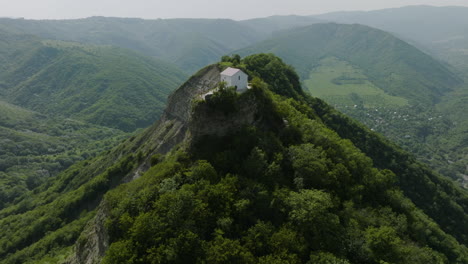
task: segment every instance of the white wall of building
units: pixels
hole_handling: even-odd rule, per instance
[[[221,77],[221,81],[227,82],[226,83],[228,87],[232,86],[237,87],[237,90],[243,90],[247,89],[248,81],[248,75],[247,75],[241,71],[238,71],[238,72],[231,76],[222,75]]]

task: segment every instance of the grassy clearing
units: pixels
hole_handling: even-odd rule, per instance
[[[305,80],[305,87],[312,95],[323,99],[332,104],[345,105],[361,105],[365,107],[388,106],[404,106],[408,104],[408,100],[404,98],[395,96],[388,95],[381,89],[370,82],[362,70],[334,57],[328,57],[321,60],[319,66],[313,69],[310,74],[309,79]]]

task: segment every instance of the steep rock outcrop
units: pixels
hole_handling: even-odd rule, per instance
[[[192,141],[196,141],[200,137],[212,135],[221,137],[231,132],[239,129],[245,125],[255,123],[258,116],[258,106],[255,101],[255,97],[252,93],[242,96],[242,100],[237,100],[235,107],[235,111],[227,113],[214,109],[207,104],[198,104],[193,114],[189,123],[189,130]]]
[[[147,153],[136,169],[127,175],[122,182],[127,182],[136,179],[150,167],[150,159],[152,155],[158,153],[165,154],[175,146],[191,138],[190,133],[188,133],[190,120],[192,115],[192,103],[194,98],[199,98],[210,90],[215,88],[220,80],[220,69],[218,65],[211,65],[204,68],[194,75],[172,94],[169,98],[167,107],[164,112],[159,121],[149,128],[139,137],[134,139],[138,141],[133,144],[138,147],[132,150],[136,152]],[[75,245],[75,252],[67,261],[68,264],[87,264],[100,263],[101,258],[103,257],[109,245],[109,240],[105,226],[106,212],[106,204],[102,201],[97,210],[96,218],[90,221]]]

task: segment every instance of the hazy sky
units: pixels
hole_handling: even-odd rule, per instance
[[[304,15],[310,15],[334,11],[351,10],[369,10],[410,5],[427,5],[444,6],[449,5],[468,6],[468,0],[358,0],[228,0],[107,0],[0,0],[0,17],[21,17],[33,19],[49,19],[80,18],[94,16],[133,17],[148,18],[178,18],[182,17],[199,18],[223,18],[242,19],[275,15],[287,15],[291,14]]]

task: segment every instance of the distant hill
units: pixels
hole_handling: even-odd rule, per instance
[[[162,59],[175,64],[190,74],[199,68],[218,60],[221,56],[233,50],[247,46],[263,38],[263,34],[256,31],[235,21],[226,19],[164,19],[150,20],[123,18],[90,17],[85,19],[71,20],[33,20],[11,19],[0,19],[0,24],[17,30],[24,33],[32,34],[49,39],[63,40],[102,45],[110,45],[134,50],[156,58]]]
[[[450,6],[445,7],[423,6],[407,6],[407,7],[387,9],[364,12],[337,12],[314,16],[315,18],[342,23],[357,23],[381,29],[395,34],[405,39],[412,40],[425,47],[441,58],[449,62],[453,65],[464,70],[468,70],[468,53],[466,52],[468,49],[468,7]]]
[[[137,128],[144,127],[155,121],[161,113],[169,93],[178,86],[186,75],[175,66],[168,63],[146,58],[132,51],[106,46],[95,46],[69,42],[45,40],[35,36],[24,34],[14,29],[0,26],[0,208],[19,202],[38,186],[54,179],[57,174],[76,162],[86,159],[114,146],[121,137],[127,134],[122,131],[133,131]]]
[[[13,34],[3,31],[0,41],[0,63],[4,68],[0,74],[0,93],[6,101],[41,113],[71,117],[101,125],[131,131],[137,128],[144,127],[154,122],[162,112],[168,94],[180,84],[186,75],[176,67],[165,62],[145,57],[137,53],[119,48],[106,46],[95,46],[69,42],[45,40],[21,34]]]
[[[465,153],[465,144],[458,144],[465,139],[466,123],[459,119],[466,119],[463,104],[466,100],[465,87],[461,79],[442,63],[389,33],[362,25],[316,24],[309,26],[280,33],[270,39],[238,51],[243,55],[259,52],[273,52],[295,67],[301,75],[305,90],[311,94],[327,101],[338,109],[388,137],[416,155],[432,167],[445,175],[457,180],[467,187],[468,182],[463,177],[468,174],[466,167],[468,163]],[[436,107],[438,102],[444,104]]]
[[[63,40],[102,45],[111,45],[135,50],[150,56],[159,58],[175,64],[190,74],[197,69],[215,61],[224,55],[270,37],[272,33],[317,23],[329,22],[346,23],[358,23],[381,29],[393,33],[398,37],[410,42],[435,54],[459,68],[468,69],[468,64],[466,58],[467,42],[468,8],[460,7],[409,6],[409,7],[363,12],[339,12],[313,16],[275,16],[238,21],[226,19],[164,19],[148,20],[132,18],[120,18],[92,17],[84,19],[66,20],[32,20],[0,18],[0,27],[4,26],[15,29],[21,32],[36,35],[49,39]]]
[[[325,20],[318,19],[314,17],[308,16],[287,15],[289,16],[273,16],[261,18],[257,18],[246,20],[240,21],[238,22],[253,29],[260,34],[270,37],[272,33],[297,27],[301,27],[313,24],[328,22]]]
[[[388,95],[400,97],[407,99],[414,103],[422,103],[430,105],[437,101],[442,94],[446,93],[462,83],[460,79],[439,62],[405,42],[386,32],[365,26],[358,25],[317,24],[280,33],[269,39],[239,51],[243,55],[259,52],[273,52],[295,67],[303,78],[303,80],[307,80],[316,68],[323,64],[323,59],[333,57],[337,59],[339,63],[347,63],[361,71],[365,78],[364,80],[360,77],[355,81],[368,81],[383,91]],[[345,73],[341,73],[336,81],[353,81],[353,76],[349,77]],[[313,87],[308,87],[313,94]]]

